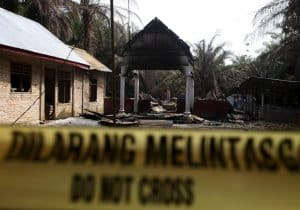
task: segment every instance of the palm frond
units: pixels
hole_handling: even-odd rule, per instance
[[[263,36],[268,33],[272,29],[281,27],[281,25],[284,19],[289,3],[290,0],[272,0],[271,2],[267,4],[257,11],[254,17],[253,22],[254,27],[255,25],[255,30],[251,33],[247,35],[245,39],[247,40],[251,40],[253,41]]]

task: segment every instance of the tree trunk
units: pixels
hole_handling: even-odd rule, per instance
[[[89,10],[89,0],[81,0],[81,5],[83,9],[82,10],[82,16],[83,34],[83,48],[89,52],[90,50],[90,34],[91,20],[91,16]]]

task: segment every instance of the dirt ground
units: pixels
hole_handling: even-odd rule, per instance
[[[211,122],[206,122],[202,124],[176,124],[172,127],[181,128],[189,128],[210,129],[223,129],[254,130],[274,130],[283,131],[285,130],[300,131],[300,125],[291,124],[279,123],[273,123],[261,121],[252,121],[246,122],[234,123],[222,121],[209,121]]]
[[[206,121],[199,124],[173,124],[173,126],[166,126],[171,128],[183,128],[188,129],[186,128],[209,129],[228,129],[249,130],[274,130],[283,131],[285,130],[300,131],[300,125],[289,124],[279,123],[272,123],[260,121],[254,121],[234,123],[229,122],[225,121]],[[51,121],[43,125],[45,126],[101,126],[97,120],[86,119],[81,117],[74,117],[61,120]],[[165,126],[141,126],[144,127],[167,127]]]

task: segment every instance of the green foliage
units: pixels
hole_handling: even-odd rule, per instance
[[[271,1],[256,12],[254,19],[254,24],[255,24],[257,28],[254,34],[255,35],[264,35],[264,34],[269,32],[269,30],[273,30],[275,28],[281,27],[283,18],[284,18],[286,9],[287,9],[290,0],[271,0]]]
[[[16,13],[18,12],[19,2],[19,0],[0,0],[0,7],[1,7],[10,11]]]
[[[185,78],[184,74],[179,71],[176,71],[168,77],[165,82],[167,87],[169,87],[169,88],[171,92],[171,95],[172,97],[183,98],[181,97],[185,95],[185,89],[186,85],[185,82]]]
[[[195,81],[195,96],[199,96],[204,98],[210,91],[213,95],[220,96],[221,94],[218,86],[217,77],[219,76],[218,72],[223,68],[225,64],[225,60],[229,57],[230,53],[224,49],[225,43],[222,43],[217,45],[214,43],[217,36],[216,34],[208,43],[206,40],[202,40],[195,45],[194,52],[195,57],[194,58],[195,61],[194,66],[195,73],[194,77]]]
[[[162,91],[169,87],[171,94],[172,97],[176,97],[178,98],[183,97],[181,96],[185,94],[185,77],[183,73],[177,70],[172,71],[168,71],[162,70],[160,71],[157,70],[153,71],[140,71],[141,87],[141,91],[150,94],[154,97],[161,97]]]
[[[286,72],[286,65],[285,60],[286,54],[281,44],[278,41],[274,40],[265,44],[265,49],[255,58],[250,57],[245,55],[239,56],[234,56],[232,59],[232,64],[225,66],[222,70],[218,72],[219,78],[218,82],[220,86],[220,88],[226,95],[230,94],[230,90],[235,87],[237,87],[244,81],[251,77],[260,77],[278,79],[292,80],[294,78]]]
[[[240,56],[235,56],[231,59],[232,63],[231,65],[227,65],[222,67],[218,69],[216,74],[218,75],[217,79],[219,86],[221,90],[225,95],[229,94],[231,89],[235,87],[238,87],[241,83],[247,79],[252,76],[256,76],[256,67],[254,64],[254,59],[248,56],[244,55]]]
[[[286,78],[285,72],[288,72],[294,74],[296,79],[300,80],[300,32],[300,0],[273,0],[266,5],[257,12],[254,20],[257,26],[256,32],[265,33],[269,29],[276,27],[281,29],[282,33],[281,37],[280,42],[268,49],[259,56],[264,62],[263,63],[265,64],[264,69],[269,72],[272,70],[266,68],[271,67],[275,70],[278,72],[273,72],[271,76],[274,76],[274,74],[278,77]]]

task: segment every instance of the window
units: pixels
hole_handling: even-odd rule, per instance
[[[71,83],[71,76],[70,72],[58,72],[58,99],[59,103],[69,103],[70,101]]]
[[[89,98],[90,102],[94,102],[97,101],[97,80],[95,79],[90,79],[90,93]]]
[[[11,92],[30,92],[31,90],[31,84],[32,76],[31,67],[30,65],[26,65],[14,63],[12,63],[11,66]]]

